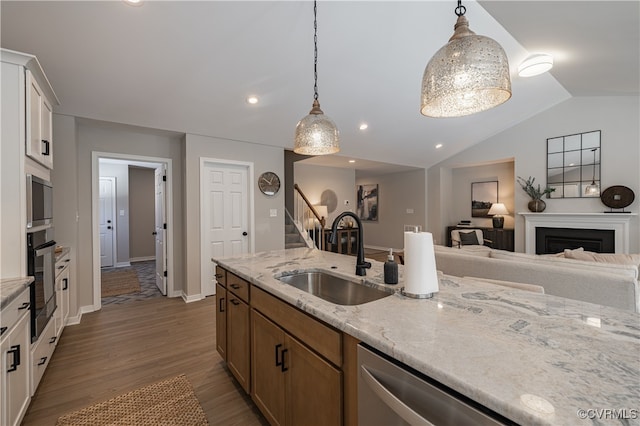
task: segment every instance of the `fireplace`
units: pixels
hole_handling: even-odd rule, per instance
[[[603,248],[602,252],[629,253],[630,225],[632,218],[637,219],[638,213],[618,214],[594,213],[544,213],[519,212],[518,215],[524,217],[525,224],[524,237],[525,253],[534,254],[538,252],[537,243],[537,228],[572,229],[581,231],[588,230],[596,230],[613,232],[613,250]],[[553,250],[542,250],[545,251],[563,251],[556,245]],[[581,247],[590,250],[582,244],[574,248]],[[572,248],[570,245],[563,248]]]
[[[587,251],[602,253],[615,253],[615,230],[593,229],[558,228],[542,227],[536,227],[536,254],[560,253],[565,249],[572,249],[583,248]]]

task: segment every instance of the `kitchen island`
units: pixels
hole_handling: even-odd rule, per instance
[[[400,284],[393,286],[383,284],[382,263],[374,262],[366,277],[367,285],[397,290],[392,296],[360,305],[350,306],[336,305],[279,281],[276,277],[296,271],[316,269],[355,279],[355,258],[313,249],[302,248],[267,252],[232,258],[212,259],[215,263],[269,293],[369,345],[515,422],[526,425],[613,424],[640,424],[640,315],[607,307],[541,294],[521,291],[482,282],[448,276],[440,276],[440,290],[433,298],[419,300],[407,298],[398,293],[402,280],[402,267]],[[623,422],[614,418],[627,417]]]

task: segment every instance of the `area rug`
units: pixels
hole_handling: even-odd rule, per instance
[[[190,383],[183,374],[176,377],[143,387],[108,400],[62,416],[57,421],[56,426],[147,426],[203,426],[209,424],[205,414],[198,400]]]
[[[141,290],[140,283],[136,271],[132,269],[114,269],[116,270],[104,271],[101,274],[101,297],[106,297],[140,292]]]

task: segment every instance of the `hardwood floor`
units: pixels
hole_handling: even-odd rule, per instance
[[[249,398],[234,380],[215,349],[215,297],[187,304],[180,298],[163,298],[106,306],[100,311],[83,315],[81,324],[66,327],[59,343],[23,421],[23,425],[54,425],[59,416],[157,381],[184,373],[190,381],[211,425],[268,425]]]

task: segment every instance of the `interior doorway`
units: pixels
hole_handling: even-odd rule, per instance
[[[172,188],[171,183],[172,159],[94,152],[92,156],[92,176],[93,270],[94,310],[99,309],[105,303],[124,303],[129,300],[161,295],[175,296],[173,286],[173,241],[171,209],[166,208],[172,205]],[[106,297],[103,302],[103,272],[117,272],[123,274],[128,271],[139,275],[140,290],[130,290],[128,295]],[[103,252],[108,250],[108,231],[112,231],[112,262],[103,262],[105,257]],[[108,181],[113,182],[114,189],[109,193],[108,189]],[[106,286],[110,286],[110,280],[104,277]],[[106,213],[107,209],[111,211],[111,219]]]

